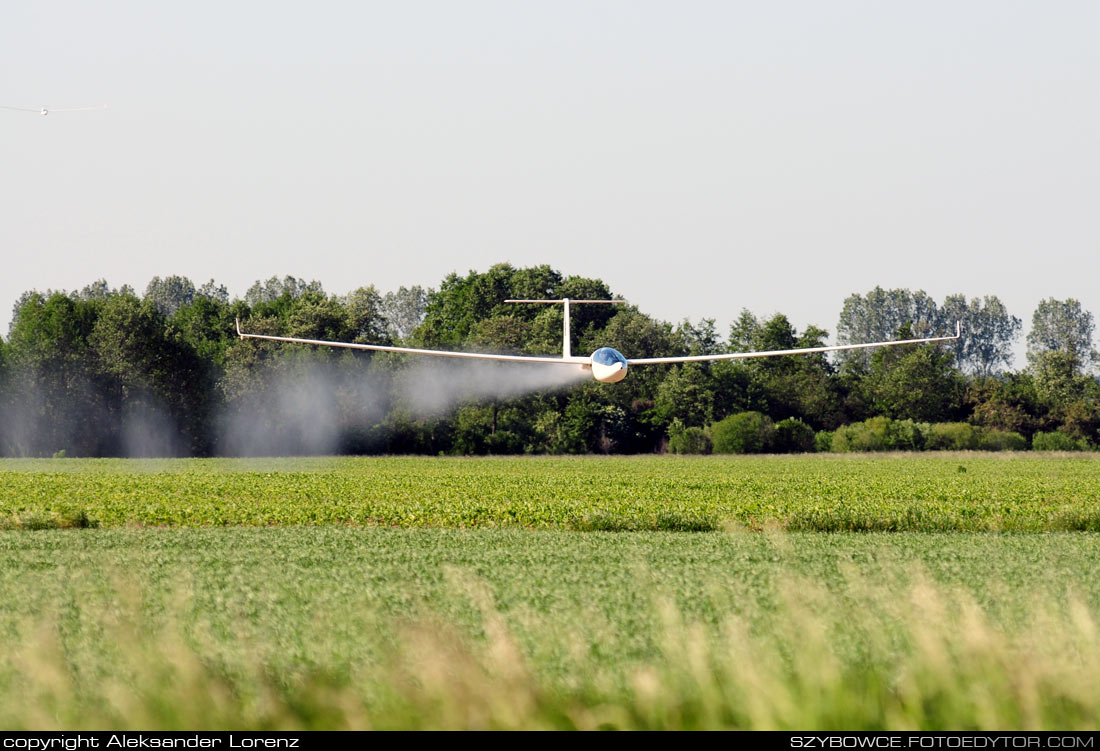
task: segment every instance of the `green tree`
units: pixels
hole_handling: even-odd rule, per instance
[[[843,421],[839,383],[833,367],[823,353],[748,359],[742,362],[761,398],[752,406],[763,410],[774,419],[798,417],[817,427],[834,427]],[[731,342],[737,351],[766,351],[815,348],[824,345],[828,332],[811,325],[800,335],[784,314],[776,314],[766,321],[761,321],[744,309],[731,330]],[[721,416],[723,410],[716,410],[715,416]],[[749,408],[749,403],[743,403],[742,408]]]
[[[347,322],[347,328],[356,343],[372,343],[387,344],[392,341],[391,327],[384,311],[384,299],[373,285],[358,288],[349,293],[341,300]]]
[[[207,442],[211,407],[212,385],[208,378],[210,372],[183,338],[169,336],[165,319],[150,300],[143,302],[131,295],[116,295],[103,303],[88,340],[95,366],[101,375],[111,410],[116,413],[121,432],[116,450],[129,455],[173,455],[181,453],[207,453],[210,448]]]
[[[235,317],[247,318],[248,312],[247,306],[240,302],[231,304],[214,297],[197,294],[192,303],[179,309],[168,321],[169,336],[179,337],[193,349],[211,372],[219,374],[225,363],[225,352],[228,346],[237,339],[235,332]]]
[[[893,339],[902,326],[908,325],[908,330],[916,337],[930,336],[937,331],[940,321],[940,313],[934,300],[921,290],[914,292],[903,288],[886,290],[880,287],[876,287],[865,295],[852,294],[844,301],[837,326],[837,340],[839,344],[849,344],[882,341]],[[850,350],[837,353],[838,359],[845,365],[853,363],[867,364],[873,354],[866,350]]]
[[[943,347],[927,345],[903,345],[878,349],[872,357],[870,368],[860,385],[873,412],[895,419],[911,419],[920,422],[940,422],[952,420],[961,415],[966,381],[954,366],[954,354]],[[900,334],[905,338],[910,333],[904,326]]]
[[[512,297],[512,279],[516,270],[509,264],[497,264],[484,273],[470,271],[465,278],[453,273],[445,278],[438,291],[430,295],[425,310],[424,322],[416,329],[415,340],[424,346],[460,349],[476,323],[491,317],[496,310],[505,307],[504,300]],[[525,308],[530,306],[517,306],[515,314],[525,318],[532,314]]]
[[[31,292],[21,296],[12,324],[6,354],[8,373],[9,408],[2,427],[5,453],[19,455],[50,455],[61,449],[75,457],[101,454],[104,435],[112,432],[113,424],[104,403],[101,386],[90,356],[88,340],[95,324],[102,299],[81,300],[60,292],[45,294]]]
[[[385,293],[378,302],[378,310],[385,322],[386,333],[395,341],[405,341],[424,320],[426,307],[433,290],[416,285],[408,288],[401,286],[398,290]]]
[[[974,378],[968,383],[965,401],[971,415],[970,420],[976,425],[990,429],[1017,433],[1029,437],[1040,427],[1047,412],[1036,388],[1034,375],[1027,373],[1008,373],[996,378]]]
[[[84,302],[93,301],[102,301],[117,295],[135,295],[133,288],[128,285],[123,285],[118,288],[112,288],[105,279],[100,279],[76,291],[70,293],[70,297],[76,300]]]
[[[725,350],[720,335],[717,331],[716,322],[714,318],[703,318],[698,325],[694,325],[686,319],[680,323],[676,330],[677,337],[686,344],[689,355],[703,355],[720,354]]]
[[[288,275],[281,279],[274,276],[266,280],[257,280],[246,293],[244,299],[249,305],[254,307],[262,303],[271,303],[285,296],[295,300],[307,292],[324,293],[321,283],[315,280],[310,282]]]
[[[484,320],[475,324],[466,340],[466,346],[473,351],[489,352],[507,354],[518,354],[526,352],[530,342],[532,323],[513,316],[501,316]]]
[[[173,275],[163,279],[158,276],[153,277],[146,288],[144,299],[152,304],[161,316],[169,318],[182,308],[191,305],[197,292],[192,281],[183,276]]]
[[[1022,325],[1020,319],[1010,314],[997,296],[987,296],[983,298],[974,298],[967,302],[965,295],[958,294],[946,297],[940,312],[941,328],[945,331],[950,329],[957,320],[961,323],[961,338],[950,344],[961,369],[980,377],[992,375],[1012,364],[1012,344],[1018,336]]]
[[[659,413],[656,402],[660,385],[672,370],[673,366],[656,365],[632,368],[627,378],[618,384],[591,384],[606,406],[615,406],[614,415],[622,414],[624,422],[617,424],[614,439],[618,450],[627,453],[655,451],[665,439],[667,423]],[[601,346],[613,347],[628,357],[645,357],[686,354],[687,347],[670,324],[656,320],[642,313],[634,306],[623,305],[612,317],[602,330],[591,328],[575,351],[591,352]],[[612,306],[593,306],[607,309]]]
[[[465,277],[452,273],[441,284],[439,290],[429,295],[423,322],[414,333],[413,340],[422,346],[462,349],[471,333],[480,322],[496,317],[511,317],[534,324],[531,332],[534,339],[527,349],[544,354],[561,352],[562,311],[559,306],[504,303],[505,299],[611,299],[610,291],[602,281],[580,277],[564,277],[547,265],[517,269],[509,264],[498,264],[483,273],[472,271]],[[610,305],[574,306],[571,319],[572,349],[578,351],[578,343],[590,337],[592,331],[604,328],[615,312]]]
[[[1094,322],[1092,314],[1082,308],[1080,302],[1074,299],[1060,300],[1049,298],[1040,301],[1033,315],[1031,329],[1027,336],[1027,357],[1032,367],[1041,367],[1051,353],[1059,353],[1075,374],[1083,374],[1091,368],[1098,356],[1093,347]]]
[[[674,367],[658,384],[655,405],[658,417],[662,422],[670,423],[675,420],[686,426],[703,427],[714,420],[716,381],[702,363],[687,363],[681,366]]]
[[[224,285],[219,284],[212,278],[195,291],[195,296],[205,298],[215,302],[228,305],[230,301],[228,290]]]
[[[758,318],[748,309],[742,308],[738,318],[731,326],[729,338],[729,352],[750,352],[756,350],[762,325]]]

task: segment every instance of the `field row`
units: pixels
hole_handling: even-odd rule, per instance
[[[1073,455],[958,454],[867,456],[464,458],[337,458],[277,460],[0,460],[0,528],[47,528],[54,527],[343,525],[405,527],[706,531],[741,526],[758,529],[776,525],[793,531],[1100,531],[1100,457]]]
[[[633,535],[513,530],[294,529],[66,530],[0,533],[0,633],[8,646],[0,656],[0,727],[17,728],[571,728],[1079,728],[1093,728],[1100,709],[1100,551],[1096,534],[727,534],[653,533]]]

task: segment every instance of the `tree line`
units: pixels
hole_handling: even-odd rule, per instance
[[[561,353],[562,308],[504,303],[509,298],[609,299],[614,293],[603,280],[564,275],[548,266],[521,268],[501,263],[484,272],[448,275],[435,290],[412,287],[382,294],[372,285],[334,296],[317,283],[288,276],[259,281],[237,300],[213,280],[199,286],[181,276],[152,279],[142,295],[98,281],[78,291],[28,291],[16,303],[8,336],[0,340],[0,453],[6,456],[105,456],[424,453],[428,454],[877,450],[895,448],[1091,449],[1100,444],[1100,384],[1094,374],[1093,317],[1075,300],[1045,299],[1033,312],[1025,366],[1012,371],[1012,347],[1023,327],[996,296],[953,295],[938,303],[922,291],[876,289],[843,300],[836,329],[840,344],[945,333],[960,319],[964,336],[955,342],[811,355],[635,368],[619,385],[564,379],[555,367],[445,363],[424,358],[237,339],[233,328],[238,317],[251,332],[305,338],[533,355]],[[712,319],[674,324],[655,319],[632,305],[574,307],[571,346],[579,354],[609,345],[635,358],[822,346],[830,332],[814,325],[798,332],[782,313],[762,318],[744,309],[724,337]]]

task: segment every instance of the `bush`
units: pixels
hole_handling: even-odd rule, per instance
[[[523,453],[524,449],[524,444],[522,438],[512,431],[506,430],[498,430],[496,433],[492,433],[485,437],[485,447],[489,453],[501,455]]]
[[[1027,440],[1020,433],[1009,431],[986,429],[979,434],[979,449],[986,451],[1021,451],[1027,449]]]
[[[1032,449],[1038,451],[1083,451],[1091,448],[1085,440],[1076,440],[1064,433],[1056,431],[1050,432],[1037,432],[1032,438]]]
[[[796,418],[787,418],[776,424],[774,451],[781,453],[807,453],[815,451],[815,438],[814,431],[807,424]]]
[[[833,435],[831,450],[835,452],[854,452],[904,450],[919,450],[923,445],[923,436],[917,424],[910,420],[892,420],[886,417],[874,417],[860,423],[856,423],[838,428]]]
[[[713,446],[711,439],[704,429],[699,427],[685,427],[678,418],[673,420],[668,429],[669,442],[668,446],[670,453],[681,454],[711,454]]]
[[[843,452],[907,450],[961,450],[1016,451],[1027,449],[1027,440],[1018,432],[987,429],[965,423],[946,423],[920,424],[907,420],[891,420],[882,416],[838,428],[833,434],[824,431],[816,435],[817,451]],[[1057,438],[1050,439],[1052,447],[1038,450],[1086,450],[1090,447],[1084,442],[1076,442],[1069,436],[1059,433]]]
[[[750,411],[732,415],[711,426],[711,435],[714,453],[729,453],[742,454],[767,452],[774,446],[775,427],[770,418],[758,412]]]
[[[928,450],[974,450],[980,447],[981,430],[967,423],[955,422],[953,423],[939,423],[930,425],[926,428],[924,438],[924,448]]]

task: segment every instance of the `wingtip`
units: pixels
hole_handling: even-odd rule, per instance
[[[235,321],[236,327],[236,331],[238,335],[242,340],[245,338],[241,328],[239,317],[236,317]]]

